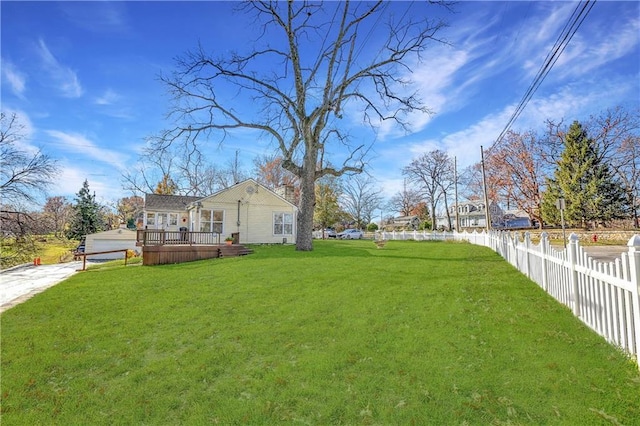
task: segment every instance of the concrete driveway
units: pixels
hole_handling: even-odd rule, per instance
[[[52,265],[42,265],[38,266],[28,265],[24,265],[8,269],[0,272],[0,312],[3,312],[69,277],[82,268],[82,261],[71,262]]]
[[[596,260],[603,262],[614,262],[616,258],[621,258],[622,253],[628,253],[630,247],[626,246],[583,246],[584,250],[586,251],[589,256]]]

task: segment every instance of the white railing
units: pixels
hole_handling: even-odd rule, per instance
[[[640,235],[635,235],[628,241],[628,251],[623,253],[613,262],[602,262],[592,259],[579,244],[578,235],[571,234],[568,247],[560,251],[551,246],[547,234],[543,232],[539,244],[532,244],[529,233],[525,233],[524,238],[519,238],[517,234],[506,231],[476,232],[469,233],[418,231],[397,231],[395,232],[376,232],[376,239],[395,240],[458,240],[489,247],[501,255],[510,263],[560,302],[569,307],[577,317],[611,343],[617,346],[638,360],[640,356]]]

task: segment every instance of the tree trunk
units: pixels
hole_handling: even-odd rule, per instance
[[[301,184],[301,190],[297,223],[296,250],[301,251],[313,251],[313,224],[315,204],[315,164],[316,158],[308,152],[307,153],[300,178]]]
[[[436,218],[435,209],[436,207],[434,202],[431,202],[430,205],[430,217],[432,222],[431,225],[431,229],[432,231],[436,230]]]

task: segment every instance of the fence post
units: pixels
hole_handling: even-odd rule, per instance
[[[569,248],[570,276],[570,280],[572,288],[574,300],[573,312],[576,317],[580,317],[580,313],[581,309],[577,267],[576,269],[577,259],[578,245],[579,237],[575,233],[571,233],[569,237]]]
[[[635,346],[636,362],[640,365],[640,235],[637,234],[632,236],[627,244],[629,248],[629,255],[630,277],[634,290],[632,293],[632,299],[635,333]]]
[[[547,256],[548,234],[547,232],[542,232],[540,236],[541,237],[540,244],[541,256],[542,278],[542,288],[548,293],[548,285]]]
[[[531,275],[530,262],[530,249],[531,241],[530,234],[527,230],[524,235],[525,253],[525,258],[526,276],[531,279],[532,273]]]

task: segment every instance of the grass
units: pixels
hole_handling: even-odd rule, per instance
[[[64,239],[51,236],[47,236],[44,242],[38,242],[38,255],[41,259],[42,264],[54,264],[59,263],[62,261],[70,261],[73,257],[72,250],[76,248],[78,244],[78,241]]]
[[[251,256],[151,267],[104,267],[79,274],[2,314],[2,425],[45,424],[407,424],[640,424],[640,376],[637,365],[611,346],[490,250],[468,244],[391,241],[380,251],[369,241],[317,241],[313,253],[297,252],[290,246],[259,246]]]
[[[21,264],[34,262],[32,261],[39,256],[42,264],[55,264],[68,261],[73,258],[72,250],[78,245],[78,241],[69,240],[65,238],[47,234],[49,235],[30,236],[21,242],[16,242],[15,238],[7,237],[0,238],[1,268],[4,269]]]

